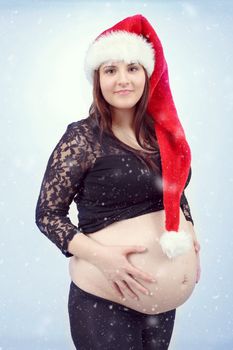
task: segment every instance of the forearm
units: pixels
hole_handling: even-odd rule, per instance
[[[93,264],[95,264],[101,256],[102,253],[105,246],[104,245],[99,243],[80,232],[80,233],[76,234],[70,242],[69,241],[68,247],[68,251],[75,256],[82,259],[87,261]]]

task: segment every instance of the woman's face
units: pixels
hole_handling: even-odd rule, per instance
[[[130,109],[134,107],[141,97],[143,93],[145,84],[145,73],[143,68],[140,64],[136,63],[127,64],[123,61],[108,61],[100,66],[99,72],[100,80],[100,87],[104,98],[113,108],[122,109]],[[127,90],[121,93],[120,90]]]

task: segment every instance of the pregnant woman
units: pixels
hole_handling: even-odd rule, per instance
[[[76,348],[80,350],[103,349],[139,350],[146,349],[168,349],[174,325],[176,309],[188,299],[200,277],[199,244],[197,240],[187,199],[184,192],[191,179],[191,152],[176,111],[169,85],[168,69],[159,38],[146,18],[139,14],[125,19],[100,34],[88,48],[85,59],[85,71],[88,79],[93,85],[93,101],[87,117],[70,124],[50,156],[42,183],[36,209],[36,225],[61,251],[66,257],[70,257],[69,271],[71,279],[68,304],[71,335]],[[68,216],[70,204],[74,200],[78,210],[78,227],[71,222]]]

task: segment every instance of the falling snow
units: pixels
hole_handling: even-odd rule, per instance
[[[71,348],[67,306],[67,288],[69,281],[67,266],[68,261],[40,235],[33,220],[36,197],[47,157],[54,146],[65,124],[85,115],[88,108],[85,104],[91,94],[82,74],[82,58],[88,39],[82,35],[82,40],[77,40],[78,33],[86,33],[87,37],[93,37],[97,24],[96,15],[100,8],[99,1],[84,5],[70,1],[57,3],[54,7],[50,2],[42,1],[5,2],[0,4],[1,34],[0,46],[1,56],[1,130],[2,152],[0,157],[1,167],[1,249],[0,264],[1,270],[0,349],[25,350],[37,349],[60,350]],[[192,150],[192,161],[193,177],[187,192],[195,222],[195,230],[201,242],[202,277],[191,300],[178,309],[171,346],[175,350],[182,349],[231,350],[233,342],[232,292],[232,235],[231,214],[233,172],[232,161],[232,109],[233,105],[232,82],[232,1],[168,1],[168,2],[144,1],[132,4],[128,1],[106,1],[101,8],[101,30],[122,17],[135,13],[143,13],[157,27],[165,50],[174,100]],[[135,190],[143,181],[148,187],[143,195],[150,201],[153,189],[162,192],[163,185],[160,177],[151,178],[150,174],[138,165],[138,173],[134,176],[135,169],[126,151],[123,156],[118,158],[120,166],[108,176],[108,184],[106,174],[99,177],[103,185],[99,197],[94,199],[93,192],[89,193],[89,200],[85,203],[88,208],[95,199],[95,205],[105,211],[111,200],[119,198],[119,181],[125,184],[124,190],[131,203],[140,201],[141,191]],[[115,327],[119,325],[118,315],[114,313],[114,304],[109,303],[110,317],[101,333],[110,345],[116,338]],[[127,320],[123,326],[128,335],[125,340],[128,349],[133,349],[133,325]],[[157,315],[148,315],[142,327],[159,328],[161,324]],[[160,348],[159,344],[165,342],[166,329],[160,328],[163,335],[160,340],[151,334],[151,348]],[[66,157],[66,166],[75,169],[76,165],[75,158]],[[93,301],[90,308],[99,315],[99,304]],[[108,213],[104,212],[101,220],[108,225],[110,221]],[[65,221],[65,231],[71,234],[73,227]],[[62,242],[61,227],[57,222],[59,239],[57,243]],[[106,183],[111,187],[112,199],[105,188]],[[89,318],[92,326],[98,321],[98,317]],[[160,122],[166,121],[166,114],[160,114]],[[155,313],[159,305],[155,304],[150,308]],[[115,208],[119,209],[128,203],[119,203]],[[52,217],[51,212],[46,210],[47,220]],[[129,308],[123,308],[122,312],[129,315]],[[73,223],[77,223],[77,211],[75,211]],[[123,181],[126,176],[135,181]],[[56,191],[48,199],[55,199]],[[86,232],[80,225],[79,232]],[[175,184],[168,189],[175,190]],[[169,318],[165,318],[164,323],[169,322]]]

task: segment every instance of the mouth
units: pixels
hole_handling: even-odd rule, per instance
[[[118,90],[120,91],[116,91],[115,93],[121,95],[127,95],[131,93],[133,91],[131,90]]]

